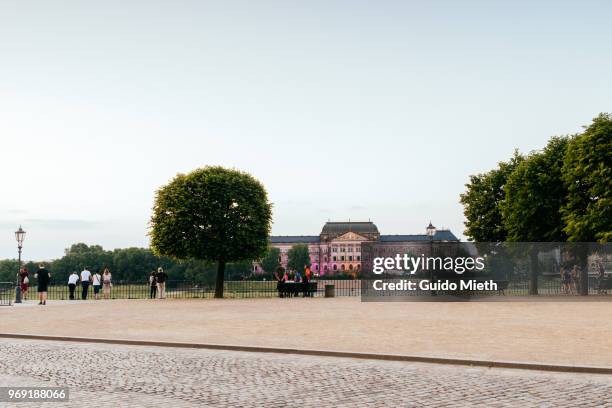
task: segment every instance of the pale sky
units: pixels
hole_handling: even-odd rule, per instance
[[[430,220],[462,237],[464,217],[458,199],[470,174],[487,170],[511,156],[515,146],[524,152],[543,147],[550,135],[575,133],[601,111],[612,111],[612,7],[608,1],[543,2],[279,1],[5,1],[0,1],[0,171],[3,189],[0,204],[0,258],[16,258],[15,230],[21,223],[27,232],[23,257],[27,259],[57,259],[71,243],[100,244],[107,248],[149,245],[146,234],[155,190],[178,174],[206,165],[222,165],[248,171],[265,184],[274,207],[273,234],[315,235],[327,220],[373,220],[383,234],[422,233]]]

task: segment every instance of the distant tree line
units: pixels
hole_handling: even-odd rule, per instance
[[[70,273],[74,271],[78,273],[86,267],[90,270],[103,272],[104,268],[109,268],[113,276],[113,280],[120,281],[146,281],[151,271],[160,267],[164,268],[170,280],[186,280],[212,286],[215,282],[218,267],[216,261],[190,260],[178,261],[168,257],[155,255],[150,249],[132,247],[123,249],[105,250],[101,245],[88,245],[84,243],[78,243],[65,250],[65,255],[58,259],[43,263],[52,272],[54,284],[62,284],[66,282]],[[253,273],[253,261],[230,262],[225,266],[225,280],[275,280],[274,274],[280,265],[280,249],[270,246],[259,262],[262,272]],[[295,244],[288,253],[289,263],[289,272],[302,271],[304,265],[310,266],[310,259],[307,245],[301,244]],[[18,261],[14,259],[0,260],[0,282],[14,282],[18,268]],[[29,261],[23,264],[33,275],[41,262]],[[353,278],[351,274],[336,273],[332,276],[336,279],[344,279]]]
[[[569,136],[552,137],[543,149],[523,156],[517,152],[507,161],[500,162],[496,168],[484,173],[471,176],[465,192],[461,195],[460,200],[464,207],[466,229],[464,233],[470,240],[482,242],[512,241],[517,242],[610,242],[612,238],[612,114],[602,113],[581,133]]]
[[[151,250],[143,248],[130,248],[110,250],[105,250],[101,245],[89,245],[82,243],[78,243],[65,250],[65,255],[58,259],[45,263],[46,267],[52,272],[54,283],[65,283],[70,273],[74,271],[79,272],[86,267],[93,271],[101,271],[105,268],[109,268],[114,280],[135,281],[146,281],[151,271],[159,267],[163,267],[171,280],[187,280],[207,284],[214,284],[217,268],[214,262],[199,260],[190,260],[178,261],[168,257],[155,255]],[[248,261],[230,263],[226,266],[225,277],[231,280],[239,280],[249,277],[252,272],[252,262]],[[15,258],[14,259],[0,260],[0,282],[14,282],[18,268],[18,262]],[[40,262],[30,261],[24,264],[32,274],[36,271]]]

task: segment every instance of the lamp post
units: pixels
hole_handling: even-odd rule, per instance
[[[22,296],[20,284],[21,261],[22,247],[23,241],[25,237],[26,232],[21,227],[15,232],[15,236],[18,244],[18,270],[16,282],[15,297],[15,303],[22,303]]]
[[[426,233],[429,238],[430,248],[430,257],[433,257],[433,242],[434,236],[436,232],[436,228],[432,225],[431,221],[426,229]],[[433,269],[432,269],[428,272],[430,272],[430,284],[431,286],[434,282],[435,275]],[[437,294],[435,290],[431,290],[431,296],[436,296]],[[435,266],[435,262],[433,262],[434,267]]]

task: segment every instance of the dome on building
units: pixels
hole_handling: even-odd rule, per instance
[[[325,223],[321,232],[321,235],[332,236],[336,236],[344,234],[348,232],[353,232],[359,234],[379,234],[377,226],[372,222],[352,222],[329,222]]]

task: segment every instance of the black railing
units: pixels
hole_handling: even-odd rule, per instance
[[[276,281],[248,281],[225,281],[224,286],[224,298],[270,298],[279,296]],[[213,298],[215,290],[213,285],[187,281],[171,281],[166,282],[166,298],[173,299],[192,299]],[[146,299],[151,297],[151,287],[146,281],[114,281],[110,290],[109,299]],[[357,279],[353,280],[316,279],[316,289],[312,294],[315,298],[324,296],[326,285],[333,285],[335,289],[335,296],[344,297],[360,296],[362,292],[362,280]],[[572,296],[580,292],[576,282],[571,284],[568,290],[558,278],[541,278],[538,283],[538,292],[540,296]],[[513,296],[527,296],[529,292],[529,282],[525,279],[504,282],[503,289],[498,291],[492,291],[490,295]],[[48,288],[48,300],[69,300],[69,289],[67,285],[57,285],[52,283]],[[14,298],[14,283],[0,283],[0,304],[9,304]],[[606,291],[601,291],[598,278],[589,277],[589,295],[612,295],[612,287]],[[75,298],[80,300],[82,292],[81,286],[77,285],[75,292]],[[88,299],[94,299],[93,287],[89,285]],[[104,291],[100,288],[99,298],[104,299]],[[37,290],[35,284],[31,290]]]
[[[224,286],[224,298],[270,298],[279,296],[276,281],[248,281],[225,281]],[[215,291],[214,285],[208,285],[200,283],[187,281],[171,281],[165,283],[165,297],[171,299],[213,298]],[[109,299],[146,299],[151,297],[151,287],[147,282],[129,281],[114,281],[110,289]],[[334,284],[336,296],[361,296],[361,280],[319,280],[314,282],[318,283],[312,296],[323,296],[325,284]],[[70,295],[68,285],[51,284],[48,288],[47,296],[49,300],[68,300]],[[75,289],[75,299],[82,299],[82,288],[80,284]],[[93,286],[89,285],[87,299],[94,299]],[[102,287],[99,292],[99,298],[104,299],[104,291]],[[155,294],[159,297],[159,291]]]
[[[8,305],[9,307],[12,303],[12,300],[14,296],[15,290],[15,284],[10,282],[0,282],[0,306]]]

